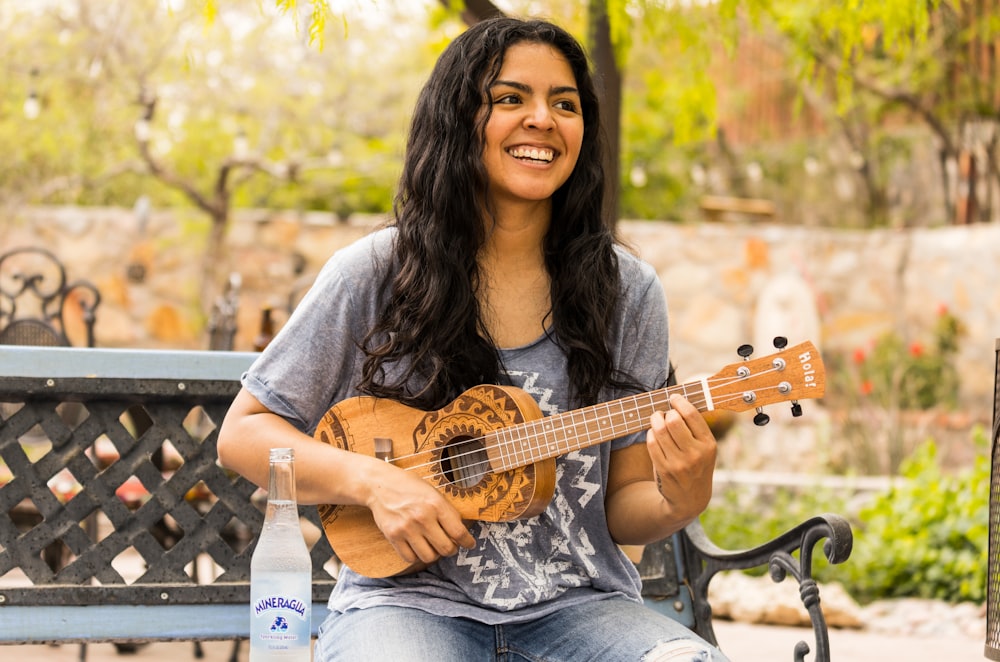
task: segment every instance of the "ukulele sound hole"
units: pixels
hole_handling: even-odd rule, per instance
[[[471,488],[480,482],[484,476],[490,472],[489,459],[481,439],[465,438],[460,437],[453,440],[443,448],[442,459],[442,468],[448,483],[464,488]]]

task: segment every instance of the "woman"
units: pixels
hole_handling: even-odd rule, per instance
[[[531,394],[548,415],[663,386],[667,376],[667,319],[663,293],[653,269],[618,247],[601,214],[603,181],[597,100],[584,51],[572,37],[552,24],[504,18],[481,22],[454,41],[441,56],[416,104],[392,225],[333,255],[288,323],[250,369],[219,435],[220,460],[260,485],[266,485],[268,447],[294,447],[300,503],[365,505],[399,557],[427,569],[384,579],[366,578],[345,567],[330,600],[331,617],[322,627],[315,651],[317,660],[641,660],[724,660],[721,654],[685,628],[641,605],[638,573],[617,545],[657,541],[685,526],[707,506],[711,491],[716,442],[697,410],[683,398],[672,398],[670,412],[653,414],[648,431],[566,454],[557,460],[555,496],[540,515],[503,523],[464,522],[452,504],[423,480],[386,462],[316,441],[310,436],[331,404],[362,393],[425,409],[440,408],[470,387],[486,383],[518,386]]]

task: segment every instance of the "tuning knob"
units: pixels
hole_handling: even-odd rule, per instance
[[[749,344],[740,345],[737,351],[738,355],[745,359],[746,359],[752,355],[754,350],[753,346]]]
[[[778,336],[773,339],[773,345],[775,348],[780,350],[785,348],[787,346],[788,342],[787,338],[782,336]]]
[[[801,405],[797,401],[793,401],[791,406],[792,416],[795,417],[800,417],[803,413]]]
[[[769,416],[763,412],[761,408],[757,408],[757,413],[753,419],[754,424],[758,426],[763,426],[768,424],[770,420]]]

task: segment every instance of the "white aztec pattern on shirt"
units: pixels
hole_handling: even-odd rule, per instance
[[[591,578],[599,574],[599,567],[592,560],[596,552],[582,526],[577,525],[577,509],[585,506],[602,487],[590,475],[595,463],[594,455],[572,452],[561,457],[557,464],[557,487],[555,496],[543,515],[509,524],[483,523],[480,528],[478,550],[485,550],[486,554],[471,550],[460,550],[456,565],[469,571],[469,584],[480,589],[482,603],[508,610],[550,599],[571,586],[580,586],[589,583],[589,577],[580,574],[566,559],[573,555],[583,565]],[[528,392],[539,405],[543,415],[560,414],[558,406],[551,402],[552,391],[537,385],[539,373],[510,370],[507,374],[512,384]],[[536,535],[543,525],[539,521],[541,517],[548,517],[557,524],[557,530],[548,529],[553,553],[539,559],[531,552],[538,549]],[[503,566],[505,572],[496,572],[498,562]],[[566,576],[571,571],[577,576]]]

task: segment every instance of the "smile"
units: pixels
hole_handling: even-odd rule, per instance
[[[520,160],[525,160],[549,163],[554,159],[555,154],[553,150],[545,148],[523,147],[517,147],[507,150],[510,155]]]

